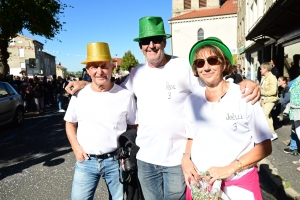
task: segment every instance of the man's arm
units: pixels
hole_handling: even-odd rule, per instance
[[[227,75],[226,79],[228,78],[232,78],[234,81],[234,83],[239,84],[242,95],[242,98],[247,97],[247,102],[251,101],[252,103],[253,104],[260,100],[260,88],[254,81],[247,79],[244,80],[239,78],[241,76],[238,74],[233,74],[228,76]],[[247,91],[246,89],[247,87]]]
[[[66,122],[66,130],[67,136],[72,148],[75,155],[76,159],[78,162],[82,162],[85,159],[89,159],[88,155],[85,152],[78,142],[77,139],[76,134],[77,136],[77,123]]]
[[[68,93],[72,95],[76,93],[78,91],[82,89],[91,82],[85,81],[71,81],[65,88],[65,89]]]

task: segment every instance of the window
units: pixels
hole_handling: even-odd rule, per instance
[[[19,57],[25,57],[24,50],[23,48],[19,48],[18,51],[19,49]]]
[[[5,87],[4,84],[0,83],[0,98],[2,98],[8,96],[8,92],[7,92]]]
[[[20,65],[21,69],[25,69],[26,67],[25,62],[21,62]]]
[[[191,0],[184,0],[184,9],[191,9]]]
[[[198,41],[205,39],[204,38],[204,32],[202,28],[201,27],[198,31]]]
[[[207,0],[199,0],[199,8],[206,7]]]

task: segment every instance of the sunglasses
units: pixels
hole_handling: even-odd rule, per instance
[[[206,60],[209,65],[219,65],[220,63],[220,61],[219,61],[217,56],[210,56],[205,59],[197,59],[194,61],[194,65],[198,68],[202,68],[205,64],[205,62]]]
[[[145,45],[149,45],[151,41],[155,44],[159,44],[163,42],[161,41],[163,41],[164,37],[158,36],[153,36],[155,37],[151,37],[140,39],[140,44]]]

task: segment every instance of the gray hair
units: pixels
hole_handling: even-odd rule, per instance
[[[271,62],[264,62],[261,66],[261,68],[268,69],[266,70],[270,71],[272,70],[272,66]]]

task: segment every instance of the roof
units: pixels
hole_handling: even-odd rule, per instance
[[[280,38],[289,33],[291,33],[300,28],[300,15],[299,13],[300,5],[298,0],[276,0],[268,10],[263,16],[253,27],[248,33],[246,40],[254,39],[259,36],[268,36],[276,40],[280,39]]]
[[[118,67],[121,63],[122,61],[122,58],[112,58],[113,60],[117,60]],[[115,62],[114,61],[114,63],[115,63]]]
[[[169,19],[169,21],[187,19],[196,18],[207,17],[216,16],[233,14],[237,14],[237,0],[227,0],[221,7],[215,8],[201,8],[198,10],[193,11],[182,15],[177,16],[173,18]]]
[[[66,70],[67,68],[64,67],[59,64],[56,64],[56,68],[58,68],[62,70]]]

